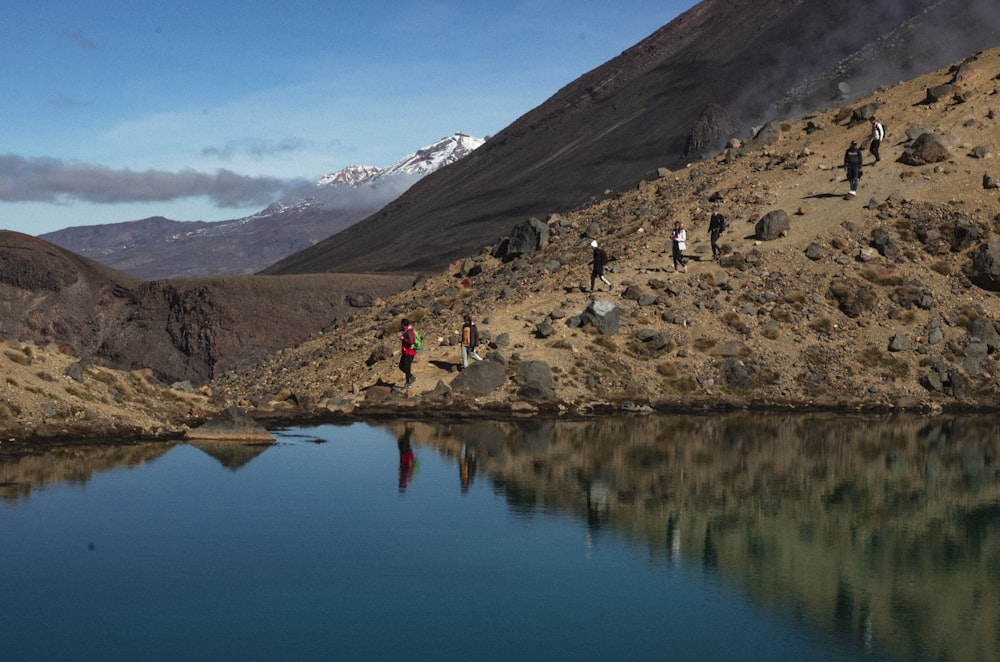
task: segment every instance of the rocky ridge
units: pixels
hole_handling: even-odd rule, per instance
[[[91,364],[67,353],[55,345],[40,347],[30,343],[0,343],[0,361],[3,377],[0,387],[0,441],[5,452],[10,452],[12,442],[39,441],[53,442],[116,441],[127,439],[162,439],[177,438],[192,425],[217,412],[219,408],[212,404],[209,389],[194,389],[189,383],[178,383],[171,387],[159,384],[148,370],[119,371]]]
[[[300,416],[325,412],[482,411],[488,414],[551,411],[587,414],[614,408],[813,407],[920,409],[996,406],[998,389],[996,354],[1000,302],[996,299],[998,193],[991,169],[1000,136],[1000,51],[993,50],[852,102],[784,122],[771,122],[743,141],[734,140],[715,158],[674,171],[666,170],[622,193],[595,192],[594,202],[569,213],[524,221],[490,248],[337,325],[331,331],[240,372],[223,375],[212,384],[221,400],[254,409],[257,416]],[[869,135],[868,117],[875,113],[888,129],[878,166],[867,157],[858,197],[849,199],[841,165],[846,145]],[[399,319],[414,320],[426,343],[415,364],[416,385],[403,390],[397,367]],[[487,360],[458,375],[458,332],[464,312],[473,315],[489,345]],[[615,290],[589,294],[590,238],[597,238],[614,258],[607,271]],[[676,218],[688,229],[688,273],[672,273],[668,229]],[[714,205],[730,220],[719,262],[711,260],[706,221]],[[601,312],[617,323],[604,328]],[[587,323],[588,307],[600,313]]]

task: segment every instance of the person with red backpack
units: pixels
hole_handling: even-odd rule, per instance
[[[402,333],[401,338],[401,355],[399,363],[399,368],[404,374],[406,378],[406,385],[409,386],[412,382],[416,380],[411,371],[413,359],[416,354],[417,347],[416,334],[415,330],[407,318],[403,318],[401,322]]]
[[[593,249],[593,257],[591,278],[590,291],[592,294],[594,291],[594,286],[597,278],[607,285],[610,292],[614,287],[604,274],[604,268],[609,259],[607,254],[603,249],[599,248],[597,240],[593,240],[590,245]]]

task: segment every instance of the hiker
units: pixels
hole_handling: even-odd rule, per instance
[[[671,235],[672,247],[672,255],[674,268],[674,272],[681,270],[686,273],[686,260],[684,259],[683,252],[686,248],[686,232],[681,226],[680,222],[676,221]]]
[[[604,250],[600,248],[597,241],[593,240],[590,245],[593,249],[593,258],[590,289],[590,293],[593,293],[596,280],[598,278],[607,285],[610,292],[613,288],[613,284],[604,276],[604,268],[609,259],[607,254]]]
[[[721,256],[722,252],[718,245],[719,236],[726,230],[726,221],[725,216],[721,214],[716,207],[711,214],[708,229],[711,244],[713,259],[717,259]]]
[[[869,145],[869,151],[874,157],[874,163],[880,162],[879,148],[885,134],[883,125],[877,121],[876,117],[872,116],[870,120],[872,130]]]
[[[399,368],[404,374],[406,378],[406,385],[408,386],[417,379],[412,375],[411,369],[413,360],[416,353],[416,346],[415,331],[408,319],[403,318],[401,322],[402,333],[401,338],[401,350],[402,352],[399,363]]]
[[[847,172],[847,178],[850,186],[849,195],[856,196],[859,182],[862,175],[862,162],[863,156],[856,140],[852,140],[849,148],[845,151],[844,160],[844,166]]]
[[[467,369],[470,356],[477,361],[484,360],[476,353],[476,348],[479,342],[479,336],[477,327],[469,315],[465,315],[462,330],[461,350],[462,362],[462,367]]]

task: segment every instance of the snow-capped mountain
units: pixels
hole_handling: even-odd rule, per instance
[[[328,186],[359,186],[369,181],[380,173],[382,169],[373,166],[351,165],[333,173],[328,174],[319,180],[316,185],[321,187]]]
[[[70,228],[42,235],[43,239],[131,274],[147,278],[253,273],[350,226],[389,203],[426,175],[465,156],[486,141],[456,132],[384,168],[355,165],[341,169],[247,217],[219,222],[177,221],[156,217],[132,222]]]
[[[461,132],[456,132],[397,161],[384,169],[371,166],[352,165],[323,177],[317,183],[317,187],[339,186],[362,187],[367,186],[374,187],[399,178],[406,178],[414,181],[444,166],[459,160],[483,144],[485,139],[476,138]]]

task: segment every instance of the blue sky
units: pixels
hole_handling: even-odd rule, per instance
[[[119,222],[160,215],[179,220],[225,220],[259,211],[297,180],[311,181],[351,164],[383,166],[458,130],[478,137],[493,135],[577,77],[621,53],[696,3],[691,0],[530,0],[516,2],[283,0],[134,2],[37,0],[8,4],[0,31],[0,57],[4,63],[0,110],[0,227],[36,235],[70,226]]]

